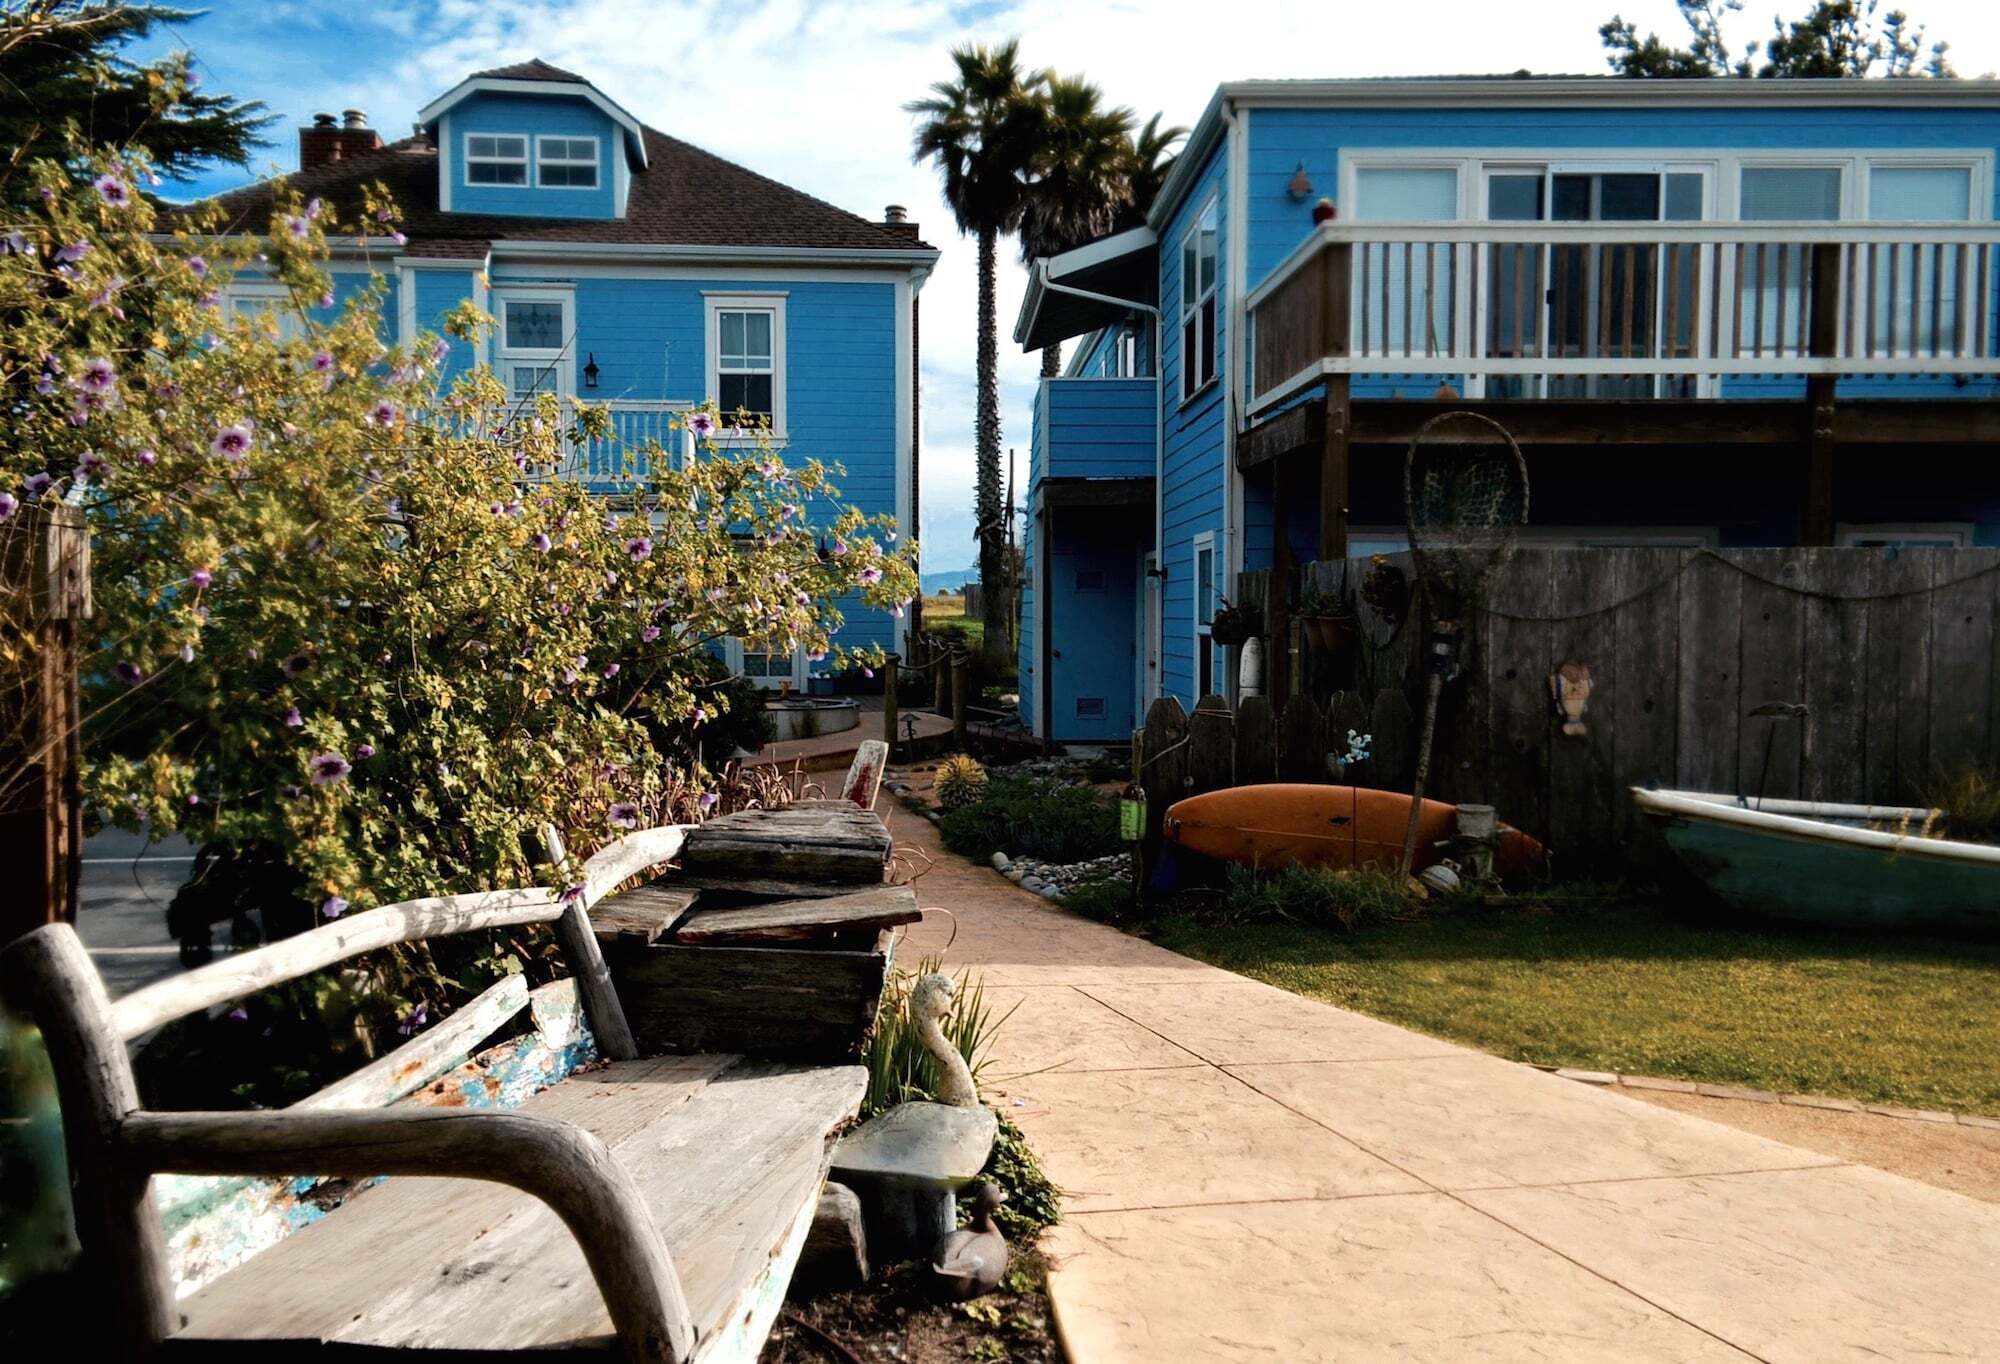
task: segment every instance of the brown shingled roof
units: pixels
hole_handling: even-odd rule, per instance
[[[537,58],[527,61],[480,71],[473,73],[471,79],[495,79],[590,84],[585,77],[551,65]]]
[[[905,250],[926,245],[899,229],[860,217],[651,128],[643,128],[648,168],[633,171],[626,218],[587,220],[444,213],[438,207],[436,150],[427,137],[405,138],[372,152],[285,177],[301,195],[326,199],[348,217],[357,210],[361,186],[380,180],[403,212],[402,228],[413,241],[504,242],[510,239],[588,243]],[[265,181],[216,197],[231,225],[242,230],[263,230],[270,212],[274,182]],[[578,79],[551,67],[556,79]],[[488,76],[523,68],[499,68]]]

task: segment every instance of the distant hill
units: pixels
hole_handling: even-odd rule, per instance
[[[979,570],[976,565],[964,569],[923,573],[920,578],[921,590],[927,595],[933,595],[940,591],[955,590],[967,583],[979,581]]]

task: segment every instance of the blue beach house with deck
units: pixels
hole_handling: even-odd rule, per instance
[[[454,365],[486,364],[520,396],[546,391],[608,404],[618,441],[576,451],[577,475],[601,481],[621,465],[615,447],[669,437],[668,415],[707,402],[760,417],[782,452],[842,465],[841,498],[871,515],[892,515],[904,537],[917,529],[918,293],[939,256],[897,206],[875,221],[852,214],[642,124],[583,77],[536,60],[475,73],[422,108],[412,135],[386,144],[359,110],[320,115],[300,133],[300,170],[288,180],[301,193],[349,208],[368,184],[383,182],[397,201],[407,242],[336,243],[337,302],[386,275],[395,328],[406,343],[468,298],[497,320],[480,351],[456,343]],[[807,660],[732,641],[729,661],[761,684],[805,686]],[[849,602],[840,643],[900,648],[909,621]],[[241,230],[262,231],[268,222],[272,187],[258,183],[219,199]],[[235,310],[279,308],[282,289],[240,277],[226,302]]]
[[[1035,262],[1014,335],[1026,349],[1073,340],[1067,372],[1040,384],[1033,417],[1021,661],[1024,719],[1050,741],[1123,741],[1153,698],[1235,691],[1209,622],[1237,572],[1403,549],[1402,454],[1419,425],[1448,405],[1492,416],[1521,444],[1530,468],[1533,516],[1524,542],[1560,546],[2000,545],[2000,360],[1995,359],[2000,233],[1995,224],[2000,82],[1975,81],[1500,78],[1230,82],[1217,89],[1144,226]]]

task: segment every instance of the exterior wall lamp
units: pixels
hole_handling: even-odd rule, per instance
[[[585,388],[594,390],[599,387],[600,370],[594,359],[594,352],[587,356],[587,362],[582,371]]]
[[[1290,198],[1296,202],[1302,202],[1313,192],[1313,185],[1301,160],[1297,165],[1293,176],[1288,183],[1287,190]]]

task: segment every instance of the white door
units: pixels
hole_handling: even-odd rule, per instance
[[[516,405],[524,407],[539,393],[551,391],[567,402],[574,395],[575,343],[573,296],[570,290],[507,288],[492,291],[496,322],[494,370]]]
[[[760,644],[732,638],[726,643],[725,658],[726,665],[760,688],[775,691],[783,690],[788,684],[793,691],[803,691],[805,686],[805,662],[803,650],[795,648],[787,650],[780,644]]]

